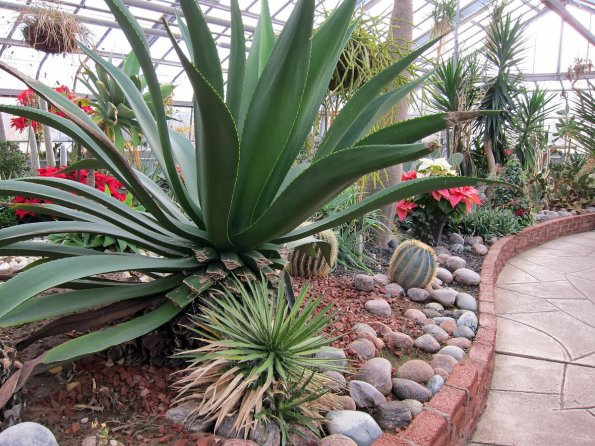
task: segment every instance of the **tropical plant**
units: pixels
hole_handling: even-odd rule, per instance
[[[18,218],[14,209],[4,206],[3,203],[7,203],[8,200],[3,199],[3,197],[0,197],[0,229],[8,227],[17,225],[19,222]]]
[[[510,209],[501,209],[497,208],[493,209],[485,206],[484,207],[476,208],[470,213],[460,215],[453,223],[453,229],[464,235],[477,236],[481,236],[486,240],[495,237],[501,237],[519,232],[522,228],[514,214]]]
[[[592,93],[595,86],[587,90],[575,90],[576,97],[573,103],[572,110],[575,119],[573,136],[579,150],[592,156],[595,156],[595,98]]]
[[[181,354],[191,362],[186,369],[180,372],[184,376],[174,384],[179,389],[178,402],[193,401],[196,406],[189,419],[199,417],[205,420],[215,420],[215,431],[226,416],[236,411],[236,417],[233,426],[234,431],[249,430],[256,422],[267,422],[273,419],[281,428],[282,444],[286,444],[292,421],[299,420],[302,425],[318,434],[320,427],[320,409],[328,409],[333,400],[322,397],[328,392],[322,370],[344,371],[344,359],[315,357],[332,341],[322,333],[331,320],[330,306],[321,308],[322,297],[307,299],[309,288],[304,286],[300,291],[294,307],[290,308],[284,295],[284,287],[279,287],[275,297],[271,300],[269,286],[265,280],[245,284],[235,281],[241,299],[228,291],[204,307],[200,316],[196,317],[190,327],[204,346]]]
[[[247,282],[262,274],[274,283],[285,265],[279,249],[317,244],[328,257],[329,246],[309,236],[338,225],[399,199],[440,189],[476,184],[477,179],[458,177],[423,178],[391,186],[337,213],[305,226],[299,226],[336,195],[366,173],[427,155],[437,146],[415,142],[459,121],[477,117],[476,113],[437,114],[397,123],[368,135],[369,130],[389,108],[422,81],[416,80],[394,91],[380,92],[435,42],[426,43],[368,81],[342,108],[310,163],[292,167],[318,111],[341,51],[355,25],[351,22],[356,0],[345,0],[312,36],[315,0],[298,0],[282,33],[275,40],[266,0],[246,61],[243,25],[238,1],[232,1],[232,40],[226,91],[215,43],[196,0],[181,0],[181,8],[190,27],[180,18],[178,22],[189,57],[164,21],[165,26],[195,93],[195,144],[168,127],[161,90],[142,28],[122,0],[106,0],[139,61],[154,107],[154,115],[128,75],[83,45],[82,50],[108,73],[121,88],[166,179],[175,202],[143,174],[131,168],[115,146],[91,117],[62,95],[2,62],[0,68],[21,80],[65,114],[66,118],[30,107],[0,105],[0,111],[32,119],[54,127],[84,146],[147,210],[140,213],[100,191],[69,179],[34,177],[0,182],[0,192],[53,201],[35,206],[35,213],[66,216],[70,221],[50,221],[0,230],[0,255],[36,255],[50,260],[23,272],[1,285],[0,327],[64,316],[84,331],[81,312],[100,311],[104,325],[126,317],[130,320],[84,335],[49,350],[42,359],[46,363],[66,360],[99,351],[142,335],[193,309],[195,299],[216,298],[237,278]],[[135,244],[155,256],[102,253],[74,247],[28,242],[35,237],[65,232],[102,234]],[[119,271],[141,271],[155,279],[151,282],[130,284],[95,276]],[[36,298],[39,292],[57,286],[73,290]]]
[[[481,110],[499,110],[505,112],[500,114],[481,115],[476,122],[476,127],[482,136],[482,149],[487,161],[489,174],[494,174],[496,170],[496,163],[503,164],[505,159],[504,150],[508,147],[506,134],[512,123],[512,112],[515,108],[517,91],[517,86],[521,75],[515,72],[516,67],[522,59],[524,42],[523,35],[525,27],[520,18],[513,20],[510,14],[504,14],[506,3],[495,5],[492,15],[492,19],[487,31],[487,35],[484,49],[486,58],[491,65],[490,69],[491,74],[484,84],[484,92],[480,105]]]
[[[0,141],[0,179],[7,179],[20,177],[28,173],[30,169],[28,164],[27,157],[20,149],[18,143],[11,141]]]

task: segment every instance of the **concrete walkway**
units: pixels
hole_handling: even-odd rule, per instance
[[[486,409],[470,445],[527,446],[595,446],[595,231],[560,238],[525,252],[509,261],[498,278],[495,297],[498,322],[497,331],[495,370]]]

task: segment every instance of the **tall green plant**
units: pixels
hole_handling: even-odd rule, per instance
[[[435,42],[429,42],[376,75],[357,91],[337,116],[311,163],[292,167],[315,119],[341,51],[355,25],[351,22],[356,0],[345,0],[312,36],[315,0],[299,0],[280,35],[275,39],[266,0],[246,59],[243,23],[238,2],[232,1],[232,40],[226,87],[215,42],[196,0],[180,0],[184,18],[177,19],[189,57],[164,20],[164,26],[194,90],[195,122],[195,144],[168,127],[162,92],[142,29],[122,0],[105,0],[139,61],[153,105],[153,112],[128,75],[82,44],[80,48],[120,86],[176,200],[174,201],[145,175],[131,168],[110,139],[90,117],[57,92],[2,62],[0,68],[20,79],[64,113],[66,118],[28,107],[0,105],[0,111],[30,118],[58,129],[88,149],[102,166],[120,180],[146,210],[140,213],[90,187],[63,179],[38,177],[0,182],[0,192],[42,198],[54,204],[17,206],[33,208],[36,213],[63,216],[70,220],[22,225],[0,231],[0,254],[35,255],[49,259],[0,285],[0,326],[9,326],[68,315],[75,323],[98,306],[106,306],[85,318],[97,326],[96,313],[104,325],[128,315],[131,319],[71,340],[46,352],[44,363],[66,360],[101,350],[142,335],[192,309],[196,299],[217,299],[221,290],[232,286],[234,276],[246,282],[261,274],[274,282],[285,265],[279,252],[280,248],[301,246],[308,251],[315,242],[328,254],[328,247],[309,236],[348,221],[374,209],[400,199],[438,189],[476,184],[473,178],[425,178],[391,186],[347,208],[311,224],[299,226],[326,203],[366,173],[426,156],[435,146],[415,141],[477,114],[438,114],[400,122],[368,135],[368,131],[382,115],[378,111],[396,104],[419,80],[387,93],[381,91]],[[158,256],[154,257],[104,252],[27,241],[35,237],[67,232],[98,233],[126,241]],[[143,272],[155,279],[147,284],[96,278],[100,274],[129,270]],[[72,290],[37,298],[39,292],[58,286]]]
[[[484,87],[485,91],[480,104],[480,110],[499,110],[505,113],[480,116],[476,122],[476,126],[482,136],[482,148],[487,161],[489,173],[493,174],[496,170],[496,163],[503,164],[505,159],[505,150],[508,144],[507,139],[507,129],[511,128],[512,118],[516,102],[515,98],[518,92],[516,86],[520,79],[520,75],[515,72],[516,67],[521,61],[524,49],[523,33],[525,28],[520,19],[513,20],[510,14],[504,14],[505,3],[497,5],[494,9],[491,22],[488,28],[484,51],[488,62],[491,66],[492,74],[486,82]]]

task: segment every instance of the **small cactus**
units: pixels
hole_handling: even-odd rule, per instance
[[[319,247],[315,247],[316,254],[315,258],[297,249],[291,250],[286,258],[288,262],[286,268],[291,276],[308,278],[323,277],[327,276],[334,267],[336,263],[338,254],[338,241],[334,232],[329,229],[313,235],[318,239],[328,242],[331,246],[331,264],[329,264],[323,255]]]
[[[426,288],[431,282],[436,275],[437,265],[436,255],[431,247],[417,240],[409,240],[400,244],[394,252],[389,264],[388,275],[392,282],[398,283],[406,290],[413,288]]]

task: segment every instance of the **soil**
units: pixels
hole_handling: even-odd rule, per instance
[[[207,445],[207,434],[189,434],[181,425],[173,425],[163,416],[175,397],[173,370],[167,367],[150,365],[130,366],[96,355],[65,366],[38,373],[29,380],[24,389],[27,406],[22,420],[41,422],[53,432],[61,446],[80,446],[83,439],[90,435],[108,432],[107,438],[117,440],[128,446],[151,445],[186,446]],[[403,318],[403,313],[410,308],[419,309],[423,306],[403,298],[387,299],[393,311],[393,316],[389,318],[380,318],[369,313],[363,307],[367,300],[384,297],[385,289],[377,285],[372,292],[363,292],[356,290],[353,283],[355,271],[336,271],[328,277],[310,281],[312,295],[324,295],[323,303],[333,306],[334,314],[326,335],[335,338],[332,346],[344,348],[357,337],[350,331],[355,323],[380,321],[392,328],[410,335],[414,338],[422,334],[422,323]],[[429,359],[430,355],[414,349],[410,354],[397,355],[383,350],[382,356],[390,360],[395,368],[411,358]],[[10,330],[2,329],[0,335],[13,341],[26,336],[32,329],[31,325]],[[483,258],[466,251],[460,256],[466,259],[469,268],[479,272]],[[28,348],[38,350],[58,343],[64,339],[49,338]],[[391,250],[378,250],[373,253],[380,264],[387,265]],[[456,289],[473,295],[477,295],[477,287],[467,287],[455,285]],[[348,348],[346,352],[355,367],[360,361]],[[294,286],[296,290],[304,284],[304,280],[294,279]],[[22,352],[28,357],[34,356],[29,352]]]

